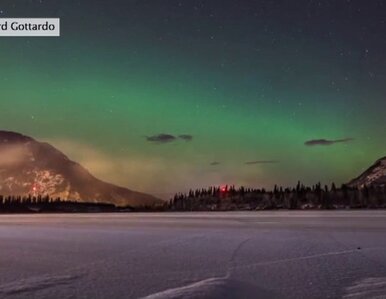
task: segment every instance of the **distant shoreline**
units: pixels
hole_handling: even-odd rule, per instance
[[[339,189],[333,183],[331,187],[323,186],[319,183],[310,187],[305,186],[299,182],[295,188],[285,188],[277,186],[271,191],[241,187],[237,188],[233,186],[211,187],[203,189],[190,190],[187,194],[178,193],[171,199],[158,204],[130,206],[120,206],[107,202],[101,202],[91,199],[83,202],[58,198],[52,198],[47,195],[29,196],[0,196],[0,214],[9,214],[56,213],[109,213],[114,212],[118,213],[151,212],[213,212],[236,211],[256,211],[297,210],[301,211],[314,210],[369,210],[386,209],[386,186],[365,186],[361,188],[355,188],[342,185]]]
[[[54,210],[36,211],[32,210],[16,211],[0,211],[0,216],[5,215],[38,215],[73,214],[136,214],[140,213],[149,214],[177,214],[181,213],[186,214],[200,214],[209,213],[213,214],[222,213],[235,213],[240,212],[251,213],[278,212],[318,212],[325,211],[323,212],[346,211],[386,211],[386,207],[374,208],[342,208],[320,209],[271,209],[249,210],[204,210],[196,211],[198,210],[184,211],[156,210],[144,209],[135,209],[130,210],[123,208],[116,207],[116,208],[108,210],[100,210],[96,209],[82,210],[82,209],[70,211],[66,209],[60,210],[61,209]]]

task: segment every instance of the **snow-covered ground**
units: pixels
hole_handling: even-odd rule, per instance
[[[74,215],[0,215],[0,298],[104,298],[108,299],[133,298],[300,298],[386,298],[386,211],[343,211],[319,212],[305,211],[297,212],[168,213],[160,214],[96,214]]]

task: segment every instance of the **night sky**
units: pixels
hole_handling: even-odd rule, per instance
[[[350,180],[386,153],[386,1],[374,0],[288,1],[190,0],[180,1],[134,0],[89,1],[1,0],[0,17],[61,17],[61,38],[0,38],[0,129],[19,132],[49,142],[86,167],[99,178],[134,189],[166,197],[175,192],[208,185],[231,184],[271,188],[273,184],[294,185],[299,180],[309,184],[335,182],[339,184]]]

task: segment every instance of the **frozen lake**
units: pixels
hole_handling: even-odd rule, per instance
[[[349,298],[386,298],[386,211],[340,211],[322,212],[307,211],[303,212],[259,212],[128,214],[40,215],[0,215],[0,298],[14,299],[19,298],[104,298],[108,299],[133,298]]]

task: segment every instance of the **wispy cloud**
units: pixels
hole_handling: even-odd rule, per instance
[[[29,151],[25,145],[21,144],[19,145],[1,145],[0,148],[0,167],[3,167],[14,166],[20,163],[22,163],[28,161],[33,161],[33,156]]]
[[[345,143],[350,142],[354,140],[353,138],[345,138],[341,139],[332,140],[324,139],[317,139],[309,140],[304,143],[307,146],[328,146],[333,145],[337,143]]]
[[[189,142],[193,140],[193,136],[189,134],[183,134],[176,136],[172,134],[168,133],[163,133],[159,134],[150,136],[146,136],[146,140],[150,142],[161,144],[173,142],[179,140],[183,140]]]
[[[164,133],[156,135],[151,136],[147,136],[146,139],[147,141],[157,143],[167,143],[175,141],[177,139],[174,135],[168,134],[162,134]]]
[[[205,173],[190,160],[177,160],[172,164],[168,158],[154,156],[150,156],[145,153],[133,149],[123,152],[111,153],[99,148],[93,144],[89,144],[79,140],[56,138],[45,138],[46,141],[53,145],[64,153],[71,159],[78,162],[98,178],[115,184],[127,187],[133,190],[145,192],[168,199],[175,194],[173,192],[186,191],[186,181],[190,182],[196,187],[208,184],[209,183],[215,185],[225,181],[229,181],[236,180],[237,176],[230,178],[225,174],[215,171]],[[198,157],[193,157],[193,161],[198,161]],[[2,158],[0,154],[0,163]],[[7,160],[10,157],[6,155]]]
[[[167,192],[174,189],[170,185],[175,182],[175,178],[178,177],[178,170],[181,165],[172,165],[166,160],[156,157],[150,157],[134,151],[123,154],[121,153],[113,154],[103,151],[94,145],[85,143],[81,141],[68,139],[45,139],[50,143],[67,155],[72,160],[78,162],[98,178],[118,185],[128,187],[129,189],[151,193],[161,192]],[[165,169],[171,175],[165,175]]]
[[[255,161],[251,161],[245,162],[246,165],[250,165],[263,164],[272,164],[279,163],[279,161],[275,160],[259,160]]]
[[[183,135],[179,135],[178,137],[183,140],[187,141],[191,141],[193,140],[193,136],[188,134],[181,134]]]

